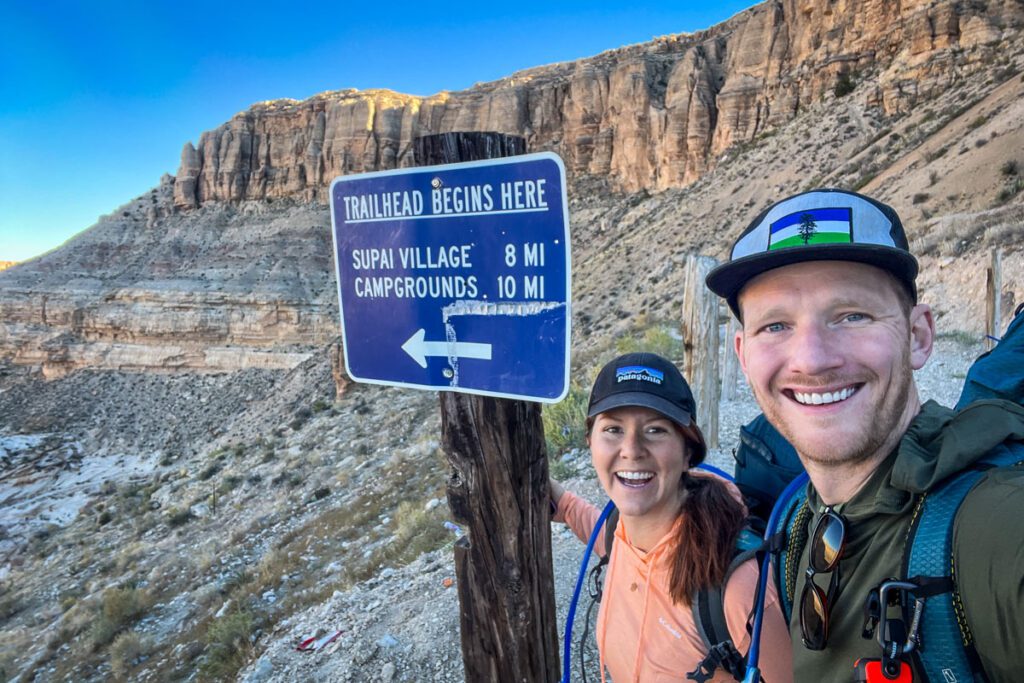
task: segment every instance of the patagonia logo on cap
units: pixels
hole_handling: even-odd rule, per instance
[[[664,373],[655,369],[644,366],[639,366],[636,365],[617,368],[616,373],[616,383],[632,380],[650,382],[657,385],[661,385],[664,379]]]
[[[789,214],[772,223],[770,229],[768,251],[790,247],[853,242],[852,212],[850,208],[811,208]]]

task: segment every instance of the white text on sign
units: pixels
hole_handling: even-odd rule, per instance
[[[549,209],[546,194],[546,178],[500,182],[497,192],[491,184],[471,185],[435,188],[431,190],[429,205],[421,190],[411,190],[343,196],[345,222],[351,223],[404,218],[423,218],[488,213],[502,213],[524,211],[541,211]],[[425,213],[428,205],[431,213]]]

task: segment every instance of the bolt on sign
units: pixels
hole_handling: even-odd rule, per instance
[[[544,402],[559,402],[567,393],[569,369],[571,266],[564,164],[556,154],[543,153],[498,159],[337,177],[331,185],[331,206],[336,269],[346,370],[355,381],[432,390],[444,390]]]

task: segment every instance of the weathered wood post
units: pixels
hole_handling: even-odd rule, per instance
[[[727,321],[725,335],[723,342],[722,396],[725,400],[730,401],[736,400],[738,394],[739,368],[739,361],[735,353],[733,340],[740,327],[739,323],[733,314],[727,309]]]
[[[460,607],[461,642],[466,681],[533,683],[559,680],[559,662],[551,547],[547,456],[539,403],[440,391],[442,445],[452,469],[446,490],[453,517],[467,528],[467,533],[454,548]],[[491,133],[447,133],[414,139],[414,158],[417,165],[452,163],[524,154],[525,142],[522,138]]]
[[[704,435],[709,448],[718,448],[718,419],[721,384],[719,369],[719,298],[707,289],[704,282],[706,275],[718,264],[714,258],[690,254],[687,259],[683,298],[683,330],[685,357],[684,375],[692,388],[697,406],[697,423]]]
[[[1001,295],[1001,249],[997,248],[992,250],[991,259],[991,265],[987,268],[986,289],[986,348],[990,350],[996,345],[992,337],[999,338],[1001,330],[1001,310],[1002,306]]]

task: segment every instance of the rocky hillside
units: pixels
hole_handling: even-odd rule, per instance
[[[935,306],[943,335],[939,358],[922,377],[928,396],[952,397],[980,336],[986,268],[992,248],[1002,248],[1004,314],[1024,298],[1024,9],[1019,2],[788,1],[760,4],[705,32],[667,37],[573,62],[532,69],[464,91],[419,98],[380,91],[329,92],[302,102],[260,103],[185,148],[180,171],[56,250],[0,274],[0,679],[29,681],[170,680],[274,680],[459,680],[450,558],[435,396],[349,383],[340,367],[329,216],[322,192],[334,174],[409,165],[409,141],[423,132],[493,130],[526,136],[531,151],[557,150],[569,167],[573,254],[574,376],[583,383],[597,362],[624,348],[675,343],[685,255],[694,251],[719,257],[751,216],[782,195],[821,185],[863,190],[897,206],[922,263],[921,296]],[[754,410],[749,400],[724,409],[719,464],[727,464],[731,433]],[[560,609],[579,548],[555,534]],[[553,468],[566,477],[586,471],[586,456],[567,441],[554,450]],[[299,641],[345,632],[317,653],[294,652]],[[550,420],[574,420],[564,404],[545,409]]]
[[[665,37],[572,62],[530,69],[494,82],[423,98],[382,91],[330,91],[303,102],[278,100],[260,103],[185,146],[179,172],[55,251],[0,273],[0,357],[40,368],[50,378],[84,367],[171,372],[290,368],[332,337],[338,325],[324,189],[335,175],[411,165],[411,140],[420,134],[457,130],[492,130],[526,137],[530,151],[553,150],[565,159],[572,185],[577,322],[589,333],[591,321],[642,311],[665,316],[678,284],[672,265],[688,249],[717,255],[755,211],[782,194],[823,183],[870,191],[896,204],[926,254],[926,279],[952,311],[977,304],[976,279],[986,243],[1008,247],[1007,274],[1019,273],[1018,224],[1022,133],[1020,68],[1024,9],[1017,2],[884,2],[866,0],[819,3],[791,0],[760,4],[707,31]],[[670,249],[653,264],[648,251],[628,249],[629,244],[662,244]],[[977,328],[977,316],[956,323]]]

